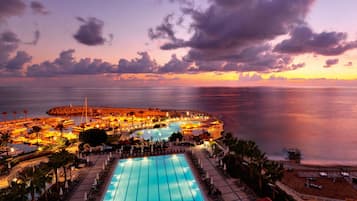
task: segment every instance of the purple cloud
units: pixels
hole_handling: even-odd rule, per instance
[[[32,9],[33,13],[38,14],[46,15],[50,13],[49,12],[41,2],[36,1],[32,1],[30,5],[31,9]]]
[[[181,9],[185,16],[190,16],[192,20],[190,28],[193,32],[192,38],[186,40],[180,39],[175,36],[174,27],[172,17],[166,17],[161,25],[149,30],[149,35],[151,39],[163,39],[167,41],[160,48],[165,50],[174,49],[185,47],[191,48],[186,58],[197,63],[204,61],[205,65],[199,69],[208,71],[217,70],[258,71],[265,72],[289,70],[293,69],[289,65],[292,60],[290,56],[276,52],[272,52],[273,48],[267,42],[274,39],[279,36],[289,33],[293,28],[305,23],[304,20],[314,0],[298,0],[294,1],[278,0],[260,0],[252,1],[244,0],[240,1],[228,0],[212,0],[207,9],[202,10],[187,6]],[[230,65],[222,66],[216,64],[220,62],[228,63]],[[272,15],[272,13],[279,13],[279,15]],[[206,65],[209,60],[212,64]]]
[[[75,51],[74,49],[70,49],[61,52],[58,58],[53,61],[46,61],[39,64],[35,64],[28,67],[27,72],[27,76],[32,77],[53,77],[57,76],[74,74],[75,75],[80,75],[87,74],[85,75],[94,74],[112,73],[116,71],[115,70],[116,66],[98,59],[83,58],[78,61],[75,59],[73,55]]]
[[[131,60],[124,59],[120,59],[118,65],[118,73],[149,73],[156,72],[159,67],[155,60],[151,59],[151,58],[147,52],[138,52],[139,57]]]
[[[14,70],[22,70],[25,64],[31,61],[32,59],[33,58],[24,51],[17,51],[16,55],[8,61],[6,66],[4,67],[11,71]]]
[[[32,57],[27,54],[26,52],[22,51],[17,51],[19,45],[21,41],[15,33],[10,31],[6,31],[0,34],[0,75],[4,76],[22,76],[23,72],[24,65],[29,62],[31,61]]]
[[[10,31],[6,31],[2,33],[1,36],[1,41],[7,43],[12,44],[10,43],[17,44],[19,41],[20,43],[20,40],[16,34],[14,32]]]
[[[326,68],[330,68],[330,67],[339,63],[339,59],[329,59],[325,61],[325,65],[322,67]]]
[[[14,16],[19,16],[23,14],[25,10],[26,6],[26,4],[21,0],[1,0],[0,3],[0,22],[6,20],[6,18]]]
[[[81,22],[82,24],[77,32],[73,37],[80,43],[91,46],[99,45],[103,45],[106,41],[106,40],[103,35],[103,30],[104,22],[98,19],[93,17],[86,19],[77,16],[77,20]],[[109,40],[113,39],[113,35],[112,34],[109,36]]]
[[[192,64],[192,62],[186,62],[188,61],[178,59],[176,55],[174,53],[171,57],[171,59],[163,66],[159,68],[158,72],[161,73],[182,73],[187,72],[187,71]]]
[[[348,50],[352,49],[357,48],[357,41],[350,42],[346,41],[347,35],[346,33],[338,32],[328,32],[314,33],[309,27],[305,26],[299,26],[290,32],[290,39],[284,40],[280,43],[276,45],[274,50],[279,52],[292,54],[296,54],[311,53],[329,56],[334,55],[339,55],[343,53]]]

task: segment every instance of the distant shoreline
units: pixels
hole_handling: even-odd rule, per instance
[[[196,114],[196,113],[207,114],[206,112],[190,110],[163,109],[155,108],[126,108],[106,107],[88,106],[87,109],[88,116],[102,115],[107,114],[125,114],[132,115],[129,113],[133,112],[132,114],[136,116],[177,116],[186,115],[187,113]],[[54,107],[45,112],[49,115],[54,116],[82,116],[85,112],[85,106],[57,106],[59,107]]]

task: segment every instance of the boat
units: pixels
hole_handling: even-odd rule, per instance
[[[87,97],[85,97],[84,104],[81,117],[81,122],[79,126],[73,126],[72,128],[72,132],[74,133],[78,133],[94,128],[94,127],[89,124],[88,121],[88,106]]]

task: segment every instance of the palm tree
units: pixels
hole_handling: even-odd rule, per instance
[[[57,170],[62,167],[64,172],[65,183],[67,180],[67,166],[69,163],[73,163],[75,159],[75,156],[64,149],[62,149],[62,150],[53,154],[49,157],[49,161],[50,167],[52,167],[55,173],[56,180],[56,184],[58,187],[58,179]]]
[[[3,121],[6,121],[7,117],[6,119],[7,115],[7,112],[2,112],[3,117]]]
[[[61,137],[62,138],[64,127],[65,129],[63,122],[61,122],[57,124],[55,128],[55,129],[60,131]]]
[[[143,119],[143,117],[144,111],[140,110],[138,113],[140,114]]]
[[[134,123],[133,121],[135,114],[135,112],[133,111],[131,111],[128,113],[131,117],[132,127]]]
[[[253,160],[252,163],[254,163],[254,169],[257,176],[258,182],[258,188],[260,192],[262,190],[263,180],[263,176],[267,175],[265,170],[264,167],[268,161],[267,157],[265,153],[255,153],[258,154],[254,156],[252,160]]]
[[[37,126],[33,126],[32,129],[32,131],[36,133],[37,137],[37,145],[39,145],[39,132],[43,129],[41,127]]]
[[[26,117],[27,119],[28,110],[24,109],[23,111],[25,119]]]
[[[65,183],[67,180],[67,166],[69,163],[73,163],[75,159],[75,155],[72,154],[67,151],[68,150],[63,149],[59,152],[58,152],[62,159],[62,163],[61,165],[63,169],[64,173]]]
[[[47,168],[41,167],[36,167],[34,172],[34,176],[32,181],[34,186],[34,191],[40,195],[42,194],[43,189],[45,189],[46,185],[46,183],[51,181],[51,176],[49,174],[49,170],[48,172]]]
[[[17,178],[19,183],[27,184],[25,185],[27,192],[29,192],[31,196],[31,200],[34,201],[35,199],[35,189],[33,181],[35,177],[35,172],[34,167],[25,167],[19,174]]]
[[[11,182],[11,185],[10,183],[11,188],[9,188],[5,191],[1,191],[3,192],[0,194],[0,201],[28,201],[26,185],[25,183]]]
[[[62,165],[62,158],[60,157],[62,157],[58,152],[56,153],[55,153],[49,156],[49,160],[48,165],[53,169],[55,176],[55,181],[57,188],[58,186],[58,176],[57,171]]]
[[[8,157],[8,147],[7,147],[9,142],[11,141],[10,137],[10,133],[8,132],[4,132],[6,133],[1,133],[1,139],[0,137],[1,145],[2,147],[3,145],[6,149],[6,154]]]
[[[284,168],[282,163],[280,163],[273,161],[268,161],[265,165],[264,167],[266,172],[265,174],[268,181],[274,184],[277,181],[282,179],[284,174]]]

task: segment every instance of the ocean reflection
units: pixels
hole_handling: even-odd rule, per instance
[[[9,113],[8,118],[12,117],[11,112],[18,111],[17,117],[22,115],[21,110],[27,109],[30,115],[45,115],[46,110],[52,107],[60,105],[82,105],[84,97],[88,97],[88,105],[123,107],[143,107],[179,109],[196,109],[212,113],[222,118],[225,123],[225,130],[233,132],[238,137],[255,140],[263,150],[272,156],[281,156],[284,148],[296,147],[302,150],[304,162],[348,163],[357,163],[357,150],[355,146],[357,142],[357,103],[357,90],[344,88],[328,88],[324,89],[318,88],[305,88],[301,89],[295,88],[266,88],[262,87],[252,88],[222,88],[218,87],[200,88],[168,87],[146,88],[56,88],[9,88],[1,87],[0,112],[5,111]]]

